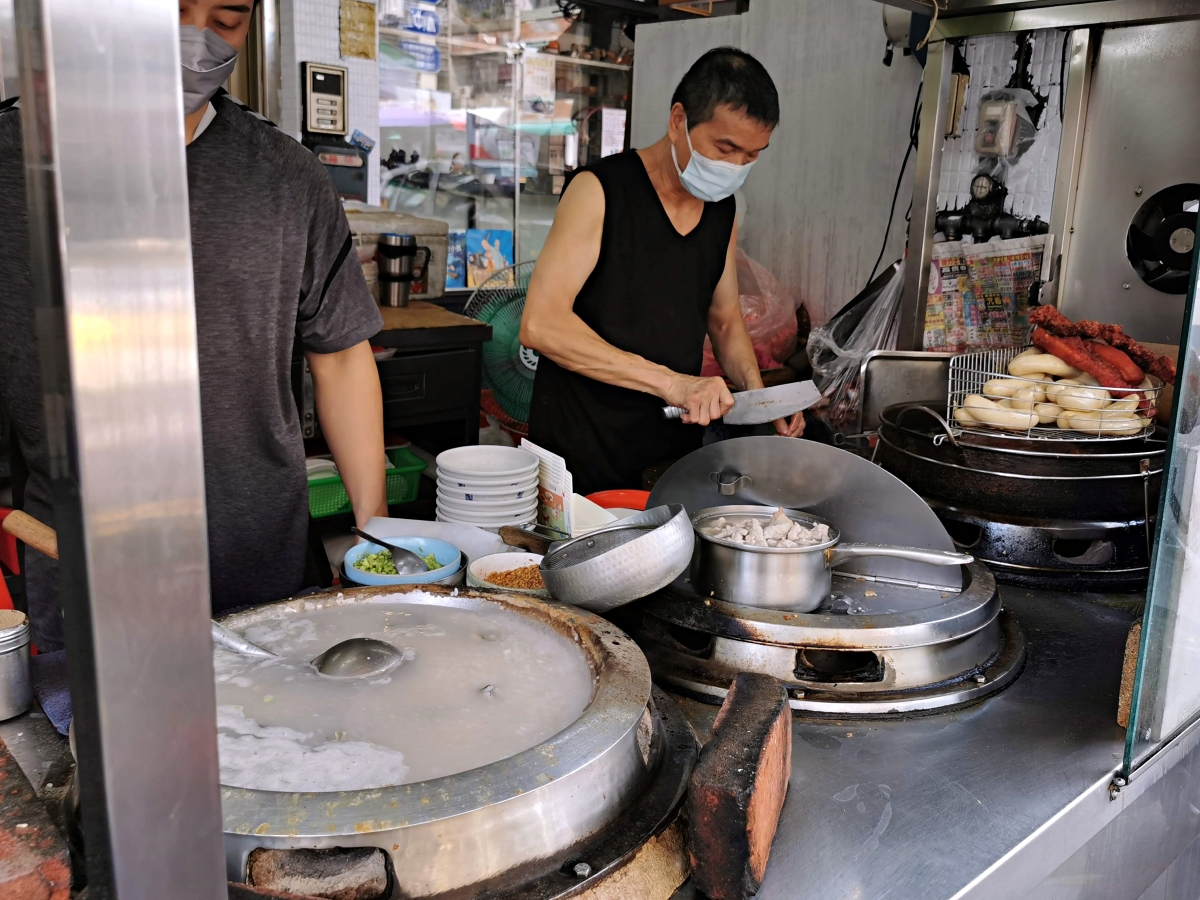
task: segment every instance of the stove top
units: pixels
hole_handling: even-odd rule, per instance
[[[875,716],[927,712],[972,702],[1009,684],[1024,663],[1024,640],[1014,619],[1002,612],[993,575],[979,562],[962,567],[962,589],[955,591],[939,586],[906,585],[854,575],[835,575],[830,596],[815,612],[803,613],[735,605],[695,595],[684,581],[622,610],[618,622],[645,652],[656,681],[667,688],[711,703],[720,703],[733,676],[740,671],[754,671],[778,677],[788,689],[794,713],[833,716]]]

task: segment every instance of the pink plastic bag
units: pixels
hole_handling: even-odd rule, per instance
[[[739,248],[736,257],[740,307],[755,353],[760,370],[779,368],[795,350],[797,338],[796,310],[802,304],[787,291],[773,275],[761,265],[747,256]],[[724,374],[714,357],[710,339],[705,338],[702,376],[712,376]]]

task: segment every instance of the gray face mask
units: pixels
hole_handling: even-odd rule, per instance
[[[211,30],[190,25],[180,26],[180,45],[182,69],[182,83],[185,113],[190,114],[201,110],[231,74],[236,64],[237,52],[231,45]]]

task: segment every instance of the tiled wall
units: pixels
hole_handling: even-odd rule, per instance
[[[377,142],[379,138],[379,88],[378,69],[376,60],[342,59],[340,53],[339,0],[280,0],[280,40],[282,67],[282,128],[299,138],[301,128],[300,67],[302,62],[317,62],[343,66],[348,69],[348,123],[350,131],[359,130]],[[379,201],[379,178],[370,177],[368,202],[376,205]],[[379,170],[379,147],[372,151],[369,164],[373,177]]]

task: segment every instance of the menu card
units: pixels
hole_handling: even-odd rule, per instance
[[[538,524],[568,536],[572,534],[573,516],[572,504],[573,486],[573,477],[566,467],[564,458],[532,443],[526,438],[522,438],[521,448],[534,453],[539,459],[539,492]]]

